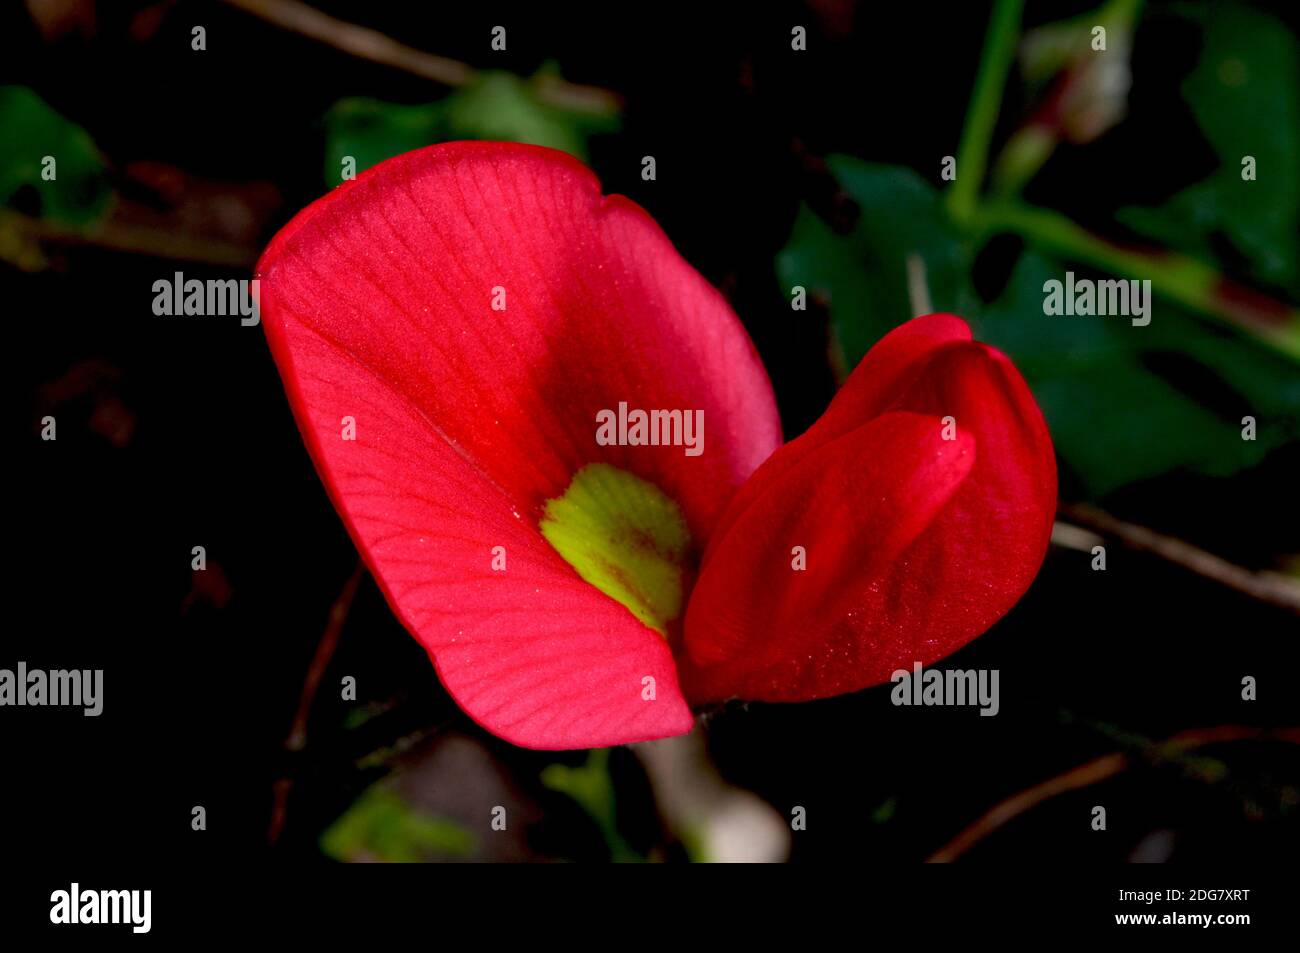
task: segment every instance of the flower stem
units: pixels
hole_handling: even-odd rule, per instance
[[[1173,252],[1123,247],[1090,233],[1060,213],[1012,201],[984,202],[972,210],[969,224],[984,236],[1008,231],[1057,254],[1129,279],[1150,279],[1153,292],[1197,312],[1233,326],[1293,358],[1300,358],[1300,309],[1230,281],[1217,270],[1195,258]]]
[[[1003,91],[1012,62],[1020,28],[1023,0],[997,0],[991,18],[969,107],[957,154],[957,173],[955,181],[946,196],[947,207],[954,220],[961,222],[969,220],[974,213],[988,160],[989,148],[1000,110]]]

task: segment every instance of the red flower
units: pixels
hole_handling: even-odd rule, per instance
[[[783,448],[771,385],[752,345],[724,299],[681,258],[645,211],[621,196],[602,197],[591,171],[561,152],[519,145],[456,142],[397,157],[345,184],[303,211],[275,238],[259,265],[261,317],[303,436],[330,495],[393,610],[430,653],[447,691],[482,726],[516,744],[541,748],[593,747],[677,735],[692,727],[691,704],[732,698],[791,700],[821,697],[882,682],[896,669],[941,658],[985,630],[1023,594],[1044,556],[1055,503],[1055,464],[1043,421],[1021,378],[1004,357],[972,341],[961,320],[936,314],[907,323],[876,345],[814,428]]]

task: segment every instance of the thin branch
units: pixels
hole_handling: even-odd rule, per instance
[[[331,607],[326,626],[305,677],[298,706],[291,730],[285,742],[285,748],[290,751],[300,751],[305,746],[308,720],[316,692],[327,668],[337,648],[340,635],[365,570],[363,562],[359,561]]]
[[[952,862],[1004,825],[1042,803],[1060,794],[1092,785],[1120,774],[1135,763],[1131,756],[1121,753],[1113,753],[1088,762],[1023,791],[999,803],[927,859],[928,863],[945,863]],[[1150,759],[1156,763],[1174,759],[1194,749],[1214,744],[1246,740],[1274,740],[1300,745],[1300,726],[1273,730],[1248,726],[1228,725],[1183,732],[1154,747]]]
[[[1075,525],[1057,520],[1053,526],[1051,537],[1052,544],[1062,548],[1085,553],[1090,553],[1095,546],[1104,544],[1105,538],[1094,532]]]
[[[342,630],[365,571],[364,563],[360,559],[330,609],[326,625],[306,674],[292,725],[283,747],[290,753],[300,752],[306,747],[307,729],[313,701],[326,670],[336,651]],[[292,778],[282,777],[274,784],[272,817],[268,835],[269,843],[274,844],[278,839],[284,824],[288,796],[292,787]]]
[[[1117,518],[1095,507],[1084,504],[1065,504],[1059,510],[1070,523],[1058,523],[1053,532],[1053,541],[1073,549],[1071,542],[1087,542],[1080,534],[1092,532],[1117,539],[1129,548],[1155,555],[1192,572],[1267,603],[1300,614],[1300,585],[1279,573],[1253,571],[1236,565],[1184,541]],[[1069,542],[1061,538],[1062,531]]]
[[[925,261],[919,253],[912,252],[907,254],[905,261],[907,280],[908,296],[913,318],[932,313],[934,309],[927,281]]]
[[[1300,309],[1226,278],[1221,272],[1198,258],[1171,251],[1123,246],[1096,235],[1058,212],[1007,200],[992,200],[982,203],[971,212],[970,224],[983,237],[1008,231],[1059,255],[1129,279],[1150,279],[1152,292],[1246,333],[1294,359],[1300,358]]]
[[[194,262],[236,268],[249,268],[256,262],[257,248],[138,226],[106,221],[86,229],[75,229],[0,208],[0,233],[11,232],[35,241],[74,246],[90,246],[121,252],[140,254],[176,261]]]
[[[478,73],[469,64],[409,47],[378,31],[334,18],[298,0],[225,0],[228,4],[262,19],[280,28],[323,43],[353,56],[397,69],[445,85],[457,87],[470,83]],[[621,98],[609,90],[552,79],[538,85],[537,95],[551,105],[582,113],[607,115],[621,108]]]

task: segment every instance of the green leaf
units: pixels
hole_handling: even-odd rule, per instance
[[[0,128],[5,129],[5,143],[0,155],[0,202],[9,202],[25,185],[34,188],[41,201],[41,217],[72,226],[84,226],[97,221],[108,208],[111,196],[104,162],[88,133],[55,111],[30,89],[19,86],[2,86],[0,90]],[[46,156],[54,159],[52,181],[43,177]]]
[[[1072,317],[1043,315],[1043,282],[1063,276],[1066,266],[1032,250],[1022,256],[1002,297],[981,309],[973,322],[977,336],[1009,354],[1029,383],[1049,425],[1058,454],[1095,497],[1124,485],[1183,468],[1222,476],[1258,462],[1268,450],[1285,440],[1300,418],[1300,394],[1295,386],[1275,391],[1271,388],[1288,369],[1286,361],[1218,330],[1164,302],[1156,301],[1149,326],[1133,328],[1126,320],[1109,317]],[[1150,368],[1143,360],[1165,350],[1200,361],[1211,374],[1242,396],[1238,415],[1228,418],[1222,408],[1211,409]],[[1264,412],[1265,404],[1284,416],[1261,430],[1256,442],[1241,440],[1239,417]]]
[[[450,136],[455,139],[475,139],[523,142],[563,150],[583,160],[587,158],[587,139],[595,133],[615,131],[619,125],[617,115],[597,115],[565,109],[547,103],[539,96],[540,78],[548,73],[544,71],[528,82],[506,72],[486,72],[445,100]]]
[[[324,119],[326,134],[325,159],[325,181],[332,186],[340,183],[346,159],[353,159],[356,174],[396,155],[441,141],[445,138],[445,124],[442,104],[401,105],[363,97],[341,99],[331,107]]]
[[[952,228],[933,188],[909,169],[868,163],[846,156],[830,156],[826,162],[846,192],[856,201],[862,211],[849,235],[839,235],[806,206],[799,210],[791,239],[777,256],[778,277],[785,289],[803,285],[810,295],[828,301],[835,343],[848,369],[854,367],[871,345],[890,329],[916,315],[909,290],[908,257],[922,265],[931,311],[967,312],[974,299],[966,277],[970,258],[969,246]]]
[[[802,285],[829,302],[832,326],[850,369],[880,337],[912,316],[907,288],[906,257],[917,253],[925,262],[933,310],[956,313],[970,320],[977,336],[1010,355],[1032,388],[1047,420],[1060,458],[1095,498],[1126,484],[1184,469],[1222,476],[1256,463],[1271,449],[1300,435],[1300,378],[1289,361],[1162,299],[1155,299],[1150,326],[1134,327],[1124,318],[1047,316],[1043,311],[1045,281],[1062,278],[1070,265],[1031,247],[1021,257],[999,299],[985,305],[974,295],[967,275],[973,252],[959,230],[946,217],[937,192],[912,172],[833,156],[829,161],[845,191],[858,202],[862,213],[850,234],[840,236],[807,207],[800,210],[790,240],[776,259],[782,286]],[[1169,355],[1192,367],[1198,380],[1191,385],[1168,373]],[[1257,440],[1242,440],[1240,417],[1250,414],[1259,420]]]
[[[476,840],[473,834],[452,821],[420,814],[384,781],[369,789],[321,835],[320,845],[323,852],[340,861],[374,860],[399,863],[417,862],[444,857],[466,857],[476,849]]]
[[[338,101],[325,115],[326,145],[325,182],[338,185],[344,157],[354,157],[358,173],[390,157],[434,143],[461,140],[488,140],[521,142],[557,148],[586,160],[588,139],[595,134],[619,129],[618,112],[596,113],[569,109],[551,104],[541,93],[556,72],[550,65],[527,81],[507,72],[487,71],[477,74],[474,80],[437,102],[417,105],[400,105],[367,98],[351,98]]]
[[[1212,176],[1178,194],[1162,207],[1123,209],[1118,219],[1141,233],[1177,249],[1210,257],[1210,237],[1220,231],[1250,263],[1255,277],[1300,293],[1300,46],[1284,24],[1264,13],[1240,5],[1184,6],[1179,12],[1201,26],[1204,40],[1201,59],[1184,84],[1183,93],[1201,129],[1222,163]],[[1242,159],[1250,155],[1256,160],[1256,181],[1242,180]]]

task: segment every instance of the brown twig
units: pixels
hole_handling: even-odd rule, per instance
[[[36,241],[75,246],[84,245],[178,261],[195,262],[237,268],[251,267],[256,260],[257,248],[120,223],[104,222],[86,229],[73,229],[0,208],[0,232],[8,231]]]
[[[330,609],[326,625],[306,674],[292,726],[284,744],[285,751],[292,753],[299,752],[305,748],[307,740],[307,728],[313,701],[326,670],[335,653],[343,627],[365,571],[364,563],[360,559]],[[288,796],[292,786],[292,778],[283,777],[277,780],[273,788],[273,803],[271,823],[268,832],[268,843],[275,844],[283,828]]]
[[[1278,573],[1253,571],[1236,565],[1184,541],[1120,519],[1095,507],[1085,504],[1063,504],[1059,511],[1070,523],[1057,522],[1052,540],[1069,548],[1082,548],[1089,532],[1115,538],[1131,549],[1151,553],[1192,572],[1262,601],[1300,614],[1300,585]]]
[[[462,86],[472,81],[478,73],[469,64],[409,47],[378,31],[334,18],[298,0],[225,0],[228,4],[260,18],[280,28],[318,41],[359,58],[398,69],[447,86]],[[538,86],[537,96],[551,105],[583,113],[606,115],[620,108],[622,99],[611,91],[596,87],[576,84],[557,79],[549,79]]]
[[[1065,792],[1086,787],[1120,774],[1135,763],[1131,756],[1123,753],[1113,753],[1095,759],[1018,793],[996,805],[926,860],[930,863],[947,863],[953,861],[1007,823],[1047,800]],[[1191,730],[1180,733],[1153,747],[1150,760],[1157,763],[1175,758],[1191,750],[1209,745],[1244,740],[1275,740],[1300,745],[1300,726],[1273,730],[1248,726],[1228,725],[1213,728]]]
[[[299,751],[305,746],[307,725],[313,700],[321,680],[336,650],[340,635],[365,570],[363,562],[359,561],[331,607],[326,626],[306,675],[293,725],[285,743],[286,750]]]

